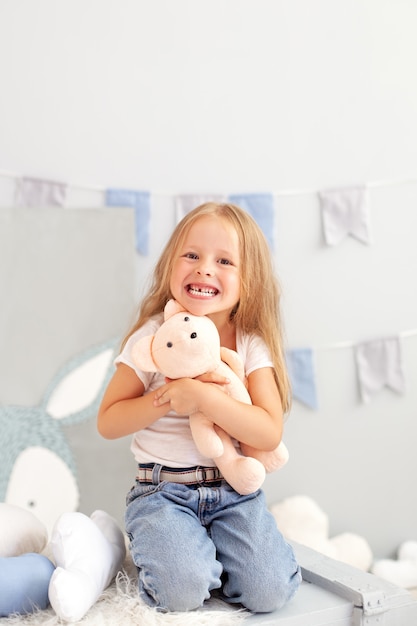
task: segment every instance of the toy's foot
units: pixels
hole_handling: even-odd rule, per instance
[[[243,454],[257,459],[263,464],[267,473],[271,473],[282,468],[288,461],[289,457],[289,452],[284,442],[281,442],[275,450],[271,451],[263,451],[257,450],[249,446],[242,445],[241,447]]]
[[[113,519],[102,511],[98,511],[93,514],[92,519],[80,513],[75,512],[62,515],[55,526],[52,536],[51,543],[57,567],[51,579],[49,587],[49,597],[52,607],[60,618],[68,622],[80,620],[108,586],[122,565],[125,554],[125,546],[123,534]]]
[[[36,608],[44,610],[49,606],[48,589],[50,580],[55,568],[51,561],[44,556],[36,553],[30,553],[14,557],[0,557],[0,617],[6,617],[14,613],[21,614],[32,613]]]
[[[230,466],[222,464],[221,460],[217,459],[217,464],[227,482],[241,495],[247,495],[253,493],[259,489],[264,482],[266,473],[262,464],[256,459],[249,457],[241,457],[234,460]]]
[[[235,482],[236,486],[232,485],[236,491],[242,495],[253,493],[261,487],[265,479],[265,475],[266,475],[264,466],[258,461],[250,457],[239,459],[239,468],[238,475]]]

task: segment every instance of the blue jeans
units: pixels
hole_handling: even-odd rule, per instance
[[[274,518],[267,508],[262,490],[246,496],[239,495],[223,480],[217,486],[189,486],[171,482],[152,484],[137,483],[128,494],[125,519],[132,558],[138,569],[139,594],[148,605],[167,611],[185,611],[198,608],[209,598],[213,590],[221,589],[223,600],[239,604],[254,612],[269,612],[281,607],[293,596],[301,581],[301,573],[292,550],[279,531]]]

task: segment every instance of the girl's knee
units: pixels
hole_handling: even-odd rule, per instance
[[[268,590],[261,602],[257,599],[258,608],[250,609],[256,612],[270,612],[282,608],[295,594],[302,580],[300,568],[297,566],[295,571],[286,579],[281,578],[274,588]]]
[[[205,601],[210,598],[211,591],[220,587],[221,583],[220,577],[222,572],[222,565],[216,560],[209,563],[195,559],[195,565],[188,564],[184,565],[179,564],[175,565],[161,562],[154,563],[153,567],[138,569],[138,578],[139,592],[146,604],[164,611],[187,611],[196,609],[202,606]]]
[[[252,580],[252,584],[247,584],[246,588],[242,587],[239,596],[240,603],[253,613],[267,613],[272,612],[281,608],[294,596],[302,580],[300,569],[297,564],[287,577],[282,571],[276,579],[271,578],[256,582]]]
[[[182,612],[197,609],[202,606],[205,600],[209,599],[210,595],[210,583],[204,577],[182,575],[178,574],[177,578],[166,581],[159,584],[154,580],[151,582],[143,579],[139,581],[139,585],[140,595],[147,604],[162,611],[171,612]]]

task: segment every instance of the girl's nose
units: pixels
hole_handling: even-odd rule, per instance
[[[205,262],[200,264],[197,268],[197,274],[207,276],[212,276],[214,273],[214,271],[211,264],[207,262]]]

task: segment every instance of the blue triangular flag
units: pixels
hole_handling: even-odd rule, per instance
[[[137,251],[144,255],[149,254],[149,233],[150,211],[150,192],[146,191],[140,191],[124,189],[108,189],[106,192],[106,206],[119,207],[129,207],[134,208],[135,214],[135,238]]]
[[[318,409],[318,404],[315,377],[315,372],[313,354],[313,350],[309,348],[299,348],[295,349],[291,349],[286,352],[286,357],[288,372],[291,383],[293,396],[308,406],[313,409]]]
[[[229,201],[239,206],[245,210],[251,215],[261,228],[272,250],[274,249],[274,196],[270,193],[252,193],[248,194],[235,194],[229,195]]]

